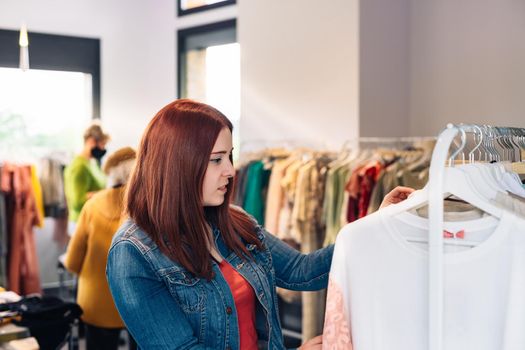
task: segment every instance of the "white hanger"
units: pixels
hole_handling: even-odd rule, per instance
[[[461,170],[457,167],[448,167],[444,169],[443,189],[441,196],[444,198],[453,195],[459,198],[489,214],[498,218],[502,217],[502,209],[492,204],[488,201],[486,188],[482,186],[476,186],[470,177],[467,172]],[[405,201],[394,205],[389,206],[383,209],[386,214],[391,216],[427,205],[429,201],[428,184],[421,191],[417,191]],[[449,158],[453,160],[464,146],[466,142],[464,129],[460,129],[462,136],[462,146]],[[477,188],[483,188],[485,195]],[[490,194],[495,196],[496,192]]]
[[[499,191],[506,194],[508,189],[502,180],[503,176],[499,169],[489,164],[475,163],[474,154],[481,146],[483,142],[483,131],[478,125],[468,125],[460,124],[463,130],[472,128],[474,131],[474,136],[479,135],[479,141],[473,149],[468,153],[468,164],[459,166],[460,169],[468,173],[474,185],[486,199],[494,199]]]

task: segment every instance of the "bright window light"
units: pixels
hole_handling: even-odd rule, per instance
[[[90,74],[75,72],[68,72],[31,69],[25,72],[12,68],[0,68],[0,143],[4,154],[9,149],[17,148],[22,152],[29,153],[36,157],[44,156],[54,152],[62,152],[71,153],[77,151],[83,145],[82,133],[92,116],[92,78]]]
[[[240,45],[237,43],[228,44],[208,47],[206,50],[206,103],[210,104],[218,109],[228,117],[234,125],[234,148],[239,151],[239,141],[238,137],[239,133],[240,107]]]
[[[195,8],[207,5],[209,5],[222,2],[226,1],[224,0],[182,0],[181,3],[181,7],[183,10]]]

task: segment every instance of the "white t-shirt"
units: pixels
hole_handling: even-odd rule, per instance
[[[409,242],[406,237],[420,236],[425,238],[429,232],[427,220],[405,212],[392,218],[380,211],[344,227],[337,236],[329,283],[323,337],[323,349],[385,350],[423,350],[428,348],[428,250],[425,244]],[[460,222],[446,222],[444,229],[451,232],[464,230],[465,240],[481,242],[474,247],[445,246],[444,269],[444,329],[443,350],[525,350],[525,221],[505,212],[500,220],[490,217]]]

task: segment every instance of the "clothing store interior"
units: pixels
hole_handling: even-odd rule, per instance
[[[517,0],[328,0],[110,0],[1,0],[0,5],[0,349],[194,349],[525,350],[525,39],[525,2]],[[170,172],[162,157],[155,161],[163,183],[186,183],[176,177],[188,174],[200,187],[192,193],[203,201],[196,207],[163,191],[134,200],[161,203],[141,216],[131,204],[141,187],[160,185],[141,177],[154,143],[166,145],[166,157],[186,159],[199,171]],[[206,120],[215,112],[232,122],[213,134],[202,131],[192,157],[170,137],[147,138],[163,116],[189,115]],[[205,202],[209,173],[233,164],[232,173],[217,181],[213,204]],[[159,227],[191,227],[196,230],[166,234]],[[209,248],[203,258],[190,246],[196,241]],[[256,229],[242,235],[236,231],[243,217],[245,227]],[[155,224],[159,214],[176,224]],[[176,260],[190,250],[189,260]],[[153,237],[148,228],[160,229]]]

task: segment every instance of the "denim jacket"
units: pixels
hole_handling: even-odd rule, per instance
[[[120,315],[141,349],[239,349],[239,335],[236,311],[231,291],[216,262],[212,262],[215,277],[209,281],[192,275],[180,265],[165,256],[147,234],[131,220],[127,220],[116,233],[109,253],[106,272],[111,292]],[[265,248],[259,251],[255,245],[248,244],[246,248],[253,254],[254,259],[243,260],[227,248],[218,229],[214,230],[215,240],[220,254],[251,284],[256,296],[256,328],[259,341],[268,349],[284,349],[283,338],[278,311],[276,286],[292,290],[311,291],[326,288],[333,250],[333,245],[307,255],[301,254],[257,225],[257,234]]]

